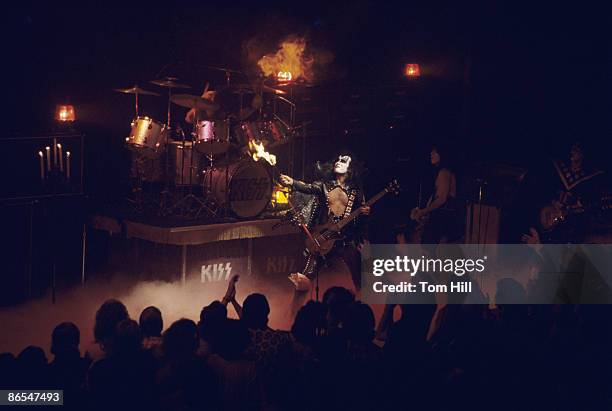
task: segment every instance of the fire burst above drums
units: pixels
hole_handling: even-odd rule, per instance
[[[314,59],[306,53],[307,44],[305,38],[295,37],[291,37],[281,42],[276,53],[263,56],[257,63],[262,72],[266,77],[273,76],[280,82],[296,81],[302,79],[308,82],[312,82],[313,78],[313,67]]]

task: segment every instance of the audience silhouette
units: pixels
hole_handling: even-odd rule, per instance
[[[152,306],[143,309],[138,322],[131,319],[125,305],[114,298],[103,303],[96,313],[94,331],[96,345],[81,356],[79,328],[69,321],[56,325],[51,336],[51,363],[41,347],[28,346],[15,357],[9,353],[0,354],[0,389],[62,389],[67,409],[226,410],[366,410],[483,408],[558,410],[589,409],[610,409],[609,369],[611,364],[612,320],[608,306],[528,305],[530,292],[511,280],[499,281],[495,308],[485,304],[435,306],[434,300],[399,306],[401,316],[380,333],[385,341],[375,339],[375,316],[371,307],[357,300],[350,290],[336,286],[324,291],[322,302],[308,301],[297,313],[290,331],[269,328],[270,305],[264,294],[250,294],[240,305],[235,297],[236,278],[222,301],[215,301],[202,308],[198,324],[188,318],[175,321],[165,331],[161,310]],[[231,301],[239,320],[228,318],[228,305]],[[526,303],[521,305],[504,303],[519,297]]]

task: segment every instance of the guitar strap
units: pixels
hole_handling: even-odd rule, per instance
[[[355,198],[356,198],[357,190],[354,189],[350,190],[350,191],[348,195],[348,200],[347,205],[343,214],[342,219],[346,218],[350,215],[352,211]]]
[[[562,183],[567,191],[570,191],[581,183],[589,180],[596,176],[605,173],[600,170],[588,173],[583,170],[576,172],[572,171],[569,165],[561,161],[554,161],[553,164],[558,175]]]

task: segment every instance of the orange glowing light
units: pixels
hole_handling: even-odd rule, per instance
[[[412,78],[420,77],[420,68],[419,64],[415,64],[411,63],[410,64],[406,64],[405,68],[405,72],[404,72],[407,77]]]
[[[76,120],[76,116],[74,106],[70,105],[57,105],[55,119],[60,122],[72,122]]]
[[[276,53],[263,56],[257,63],[259,67],[265,76],[275,76],[278,80],[283,82],[294,81],[301,79],[308,81],[312,81],[313,77],[313,58],[306,54],[306,39],[297,37],[292,37],[282,41]]]
[[[277,80],[280,82],[290,82],[292,79],[292,74],[291,72],[287,72],[280,71],[277,75]]]
[[[272,204],[275,206],[283,204],[289,204],[289,188],[287,187],[276,185],[273,190],[272,200]]]

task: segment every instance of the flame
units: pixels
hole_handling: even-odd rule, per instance
[[[307,81],[311,81],[313,76],[312,71],[313,59],[305,55],[306,41],[304,38],[290,38],[281,42],[278,51],[274,54],[265,55],[258,61],[258,65],[265,76],[276,76],[279,81],[287,82],[294,80],[303,79]]]
[[[248,147],[249,145],[249,151],[251,152],[253,160],[257,162],[261,159],[265,159],[273,167],[276,163],[276,156],[266,151],[264,147],[263,143],[253,140],[249,140]]]

